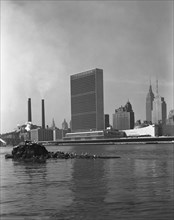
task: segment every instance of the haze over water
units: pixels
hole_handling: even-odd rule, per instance
[[[64,146],[60,147],[56,146],[47,147],[48,151],[56,151],[61,150],[67,152],[74,152],[78,153],[87,152],[91,154],[104,155],[120,156],[120,159],[98,159],[94,160],[88,159],[71,159],[65,160],[63,159],[49,160],[44,164],[21,163],[12,161],[11,159],[5,160],[5,154],[11,152],[12,147],[0,147],[1,170],[0,174],[1,184],[1,219],[91,219],[110,219],[158,219],[164,220],[174,219],[174,191],[173,187],[174,179],[174,148],[173,144],[141,145],[135,145],[92,145]]]

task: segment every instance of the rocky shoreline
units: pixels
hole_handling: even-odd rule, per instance
[[[88,153],[78,155],[75,153],[67,153],[60,151],[54,152],[50,152],[41,144],[36,143],[28,141],[25,142],[25,143],[17,145],[18,146],[14,147],[11,154],[6,154],[5,157],[7,159],[12,159],[16,161],[31,162],[37,162],[39,163],[46,162],[47,159],[75,159],[73,158],[80,159],[95,159],[99,158],[102,159],[117,158],[121,158],[118,156],[101,156],[86,154]]]

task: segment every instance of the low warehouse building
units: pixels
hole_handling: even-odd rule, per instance
[[[38,128],[39,129],[34,129],[30,131],[31,139],[31,141],[53,141],[53,131],[52,129],[48,129]]]

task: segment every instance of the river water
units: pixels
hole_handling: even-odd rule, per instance
[[[48,219],[52,220],[61,219],[69,220],[73,219],[82,220],[96,220],[131,219],[133,220],[138,219],[174,220],[174,148],[173,144],[141,145],[88,145],[66,146],[52,146],[46,147],[48,151],[56,151],[61,150],[65,152],[87,153],[101,155],[121,156],[117,159],[63,159],[49,160],[44,164],[19,163],[9,159],[5,159],[5,154],[11,152],[12,147],[0,147],[0,180],[1,192],[0,196],[1,220],[14,219],[33,219],[40,220]]]

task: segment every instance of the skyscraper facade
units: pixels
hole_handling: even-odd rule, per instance
[[[103,90],[103,70],[101,69],[94,69],[80,73],[72,75],[71,76],[71,120],[72,132],[83,131],[95,130],[99,130],[104,129],[104,113]]]
[[[164,97],[161,97],[158,92],[158,82],[157,80],[156,87],[156,95],[153,102],[152,120],[152,122],[155,124],[160,124],[158,123],[164,124],[166,123],[167,111],[167,107],[166,103],[164,99]]]
[[[109,121],[109,114],[105,114],[104,118],[105,116],[105,129],[106,129],[110,126]]]
[[[149,91],[146,97],[146,121],[148,122],[152,122],[152,113],[153,107],[154,95],[152,91],[152,87],[150,83]]]
[[[114,114],[113,115],[113,128],[116,129],[120,130],[133,129],[134,127],[134,113],[132,109],[132,106],[129,101],[128,101],[126,105],[123,107],[122,105],[120,108],[116,109]]]
[[[163,135],[174,136],[174,109],[170,111],[168,117],[167,121],[166,119],[166,123],[167,124],[163,125]]]

